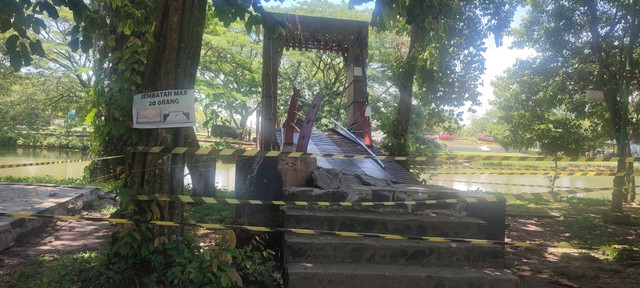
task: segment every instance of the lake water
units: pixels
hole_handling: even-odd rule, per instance
[[[76,160],[92,158],[90,154],[84,151],[36,148],[27,147],[23,148],[19,147],[0,147],[0,164],[17,164],[39,162],[46,162]],[[0,176],[28,177],[41,176],[50,176],[57,179],[72,178],[78,178],[82,176],[85,168],[91,161],[83,161],[77,162],[49,165],[21,167],[0,169]],[[234,189],[235,179],[235,164],[232,162],[219,161],[216,165],[216,185],[221,188],[230,189]],[[185,182],[190,183],[190,179],[186,178]]]
[[[235,161],[218,161],[216,164],[215,179],[216,187],[225,189],[230,190],[235,190]],[[191,180],[188,175],[185,179],[185,184],[190,184]],[[185,169],[185,173],[189,174],[188,173],[188,169]]]
[[[76,160],[90,158],[89,154],[82,151],[53,149],[31,148],[0,147],[0,164],[16,164],[38,162],[48,162],[55,161]],[[0,169],[0,176],[30,177],[37,176],[49,176],[60,179],[67,178],[81,177],[85,168],[90,162],[78,162],[59,164],[38,166],[34,166]]]
[[[513,186],[482,183],[468,183],[472,182],[482,182],[535,185],[549,185],[550,183],[545,176],[529,175],[469,175],[443,174],[432,177],[429,183],[453,188],[461,190],[475,190],[508,193],[520,193],[543,192],[549,191],[550,188]],[[0,164],[11,164],[85,159],[91,157],[88,153],[80,151],[36,148],[30,148],[0,147]],[[59,164],[0,169],[0,176],[8,176],[27,177],[48,175],[57,178],[81,177],[89,161]],[[603,176],[589,176],[585,177],[573,176],[571,177],[561,177],[556,181],[555,186],[586,187],[592,188],[612,187],[613,177]],[[235,185],[235,163],[231,161],[219,161],[216,166],[216,185],[221,188],[233,190]],[[588,197],[603,198],[610,198],[611,191],[603,191],[587,194]],[[191,183],[187,176],[186,183]],[[449,172],[456,170],[445,170]]]
[[[550,185],[549,181],[545,176],[537,175],[462,175],[449,174],[434,176],[429,183],[445,186],[461,190],[477,190],[491,192],[497,192],[514,194],[525,193],[547,192],[552,189],[543,187],[535,187],[515,186],[491,184],[468,183],[471,182],[484,182],[510,184],[537,185]],[[600,188],[613,187],[613,177],[607,176],[562,176],[555,181],[555,186],[561,186],[583,188]],[[611,191],[601,191],[587,194],[583,194],[590,198],[611,198]],[[571,188],[557,188],[554,190],[567,190]]]

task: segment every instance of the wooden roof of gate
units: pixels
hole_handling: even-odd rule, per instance
[[[316,50],[336,52],[346,56],[351,53],[364,55],[366,53],[368,37],[368,22],[360,21],[315,17],[298,15],[274,13],[275,16],[284,20],[286,24],[284,40],[284,47],[303,50],[315,49]],[[350,51],[350,49],[355,49],[359,51]]]

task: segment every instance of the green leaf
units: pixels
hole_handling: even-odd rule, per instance
[[[24,34],[17,30],[21,29],[23,30],[25,29],[24,26],[25,15],[21,13],[18,13],[14,16],[12,25],[15,31],[19,33],[18,34],[24,37]]]
[[[242,279],[235,269],[231,269],[229,272],[229,277],[234,281],[236,285],[241,286],[243,286],[243,282]]]
[[[0,33],[4,33],[10,29],[11,29],[11,19],[8,17],[1,17],[0,20]]]
[[[24,38],[29,39],[28,34],[27,36],[27,31],[24,27],[20,26],[16,27],[14,24],[14,29],[20,36],[20,37]]]
[[[27,28],[31,27],[33,25],[34,21],[34,15],[32,14],[27,14],[25,18],[24,19],[24,27]]]
[[[199,272],[195,271],[189,276],[189,279],[197,283],[198,282],[202,279],[202,275]]]
[[[67,34],[71,36],[77,36],[80,32],[80,26],[78,25],[74,25],[72,28]]]
[[[92,124],[93,120],[94,121],[97,111],[96,107],[95,109],[94,107],[87,115],[84,123],[85,125]]]
[[[156,204],[152,204],[151,207],[154,217],[154,219],[159,219],[161,215],[160,212],[160,211]]]
[[[227,274],[222,274],[220,280],[223,287],[227,287],[230,286],[231,283],[230,282],[231,279],[230,278]]]
[[[35,40],[37,41],[30,41],[29,43],[29,47],[30,49],[32,54],[42,57],[43,57],[47,56],[44,54],[46,54],[42,46],[42,44],[40,40]]]
[[[254,25],[256,24],[257,20],[255,15],[249,15],[245,23],[245,26],[247,34],[251,34],[251,32],[253,28]]]
[[[155,43],[155,40],[153,36],[153,33],[149,32],[150,33],[146,33],[145,35],[148,40],[152,43]]]
[[[222,261],[219,263],[219,267],[222,271],[226,272],[230,270],[231,268],[231,267],[228,262],[224,261]]]
[[[75,2],[73,6],[76,6],[74,7],[73,8],[71,4],[69,7],[73,12],[73,18],[75,23],[82,23],[83,21],[83,16],[82,12],[75,3],[81,3],[79,2]]]
[[[91,34],[83,34],[82,39],[80,42],[81,49],[83,53],[88,53],[92,47],[93,45],[93,38]]]
[[[123,31],[125,34],[126,35],[130,35],[132,33],[133,29],[133,21],[129,20],[125,22],[127,23],[126,24],[123,30]]]
[[[59,17],[58,11],[57,11],[56,7],[47,1],[43,1],[45,2],[41,2],[40,9],[41,12],[46,11],[49,17],[55,20],[57,20]]]
[[[225,251],[224,252],[236,257],[240,257],[240,253],[239,250],[231,248],[226,248],[221,250]],[[231,231],[232,234],[233,232],[232,230],[228,230],[226,231]]]
[[[107,41],[107,42],[109,46],[110,47],[114,47],[115,45],[115,36],[111,35],[112,36],[108,36]]]
[[[116,62],[120,59],[121,55],[121,52],[120,51],[116,51],[112,53],[111,57],[111,61],[115,63]]]
[[[79,48],[79,37],[74,37],[68,44],[71,49],[73,52],[77,52]]]
[[[40,31],[40,26],[35,23],[31,26],[31,27],[34,33],[38,35],[40,34],[41,30]]]
[[[17,44],[20,38],[17,34],[12,34],[14,35],[9,36],[6,41],[5,44],[6,50],[7,48],[7,53],[11,53],[16,50],[17,46]]]
[[[21,42],[20,45],[20,49],[23,61],[23,66],[30,66],[33,59],[30,54],[30,52],[27,46],[24,42]]]
[[[18,71],[22,68],[23,64],[23,60],[21,55],[19,51],[14,49],[13,53],[10,54],[10,64],[13,69],[17,72]]]

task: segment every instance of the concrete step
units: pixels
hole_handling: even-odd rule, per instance
[[[285,234],[285,262],[290,263],[303,263],[307,262],[320,263],[348,263],[409,265],[443,267],[503,267],[504,247],[499,245],[481,245],[462,243],[449,243],[424,241],[345,237],[326,235],[311,235]]]
[[[448,287],[505,288],[517,288],[517,278],[505,271],[492,269],[455,268],[447,267],[426,267],[390,265],[353,264],[293,263],[286,266],[288,273],[288,287],[293,288],[303,287],[307,288],[336,287],[366,288],[387,287],[435,287],[444,288]]]
[[[450,188],[438,186],[412,186],[402,185],[404,186],[392,187],[360,186],[344,187],[333,189],[325,189],[306,187],[283,187],[283,197],[289,200],[303,200],[314,199],[317,201],[394,201],[417,200],[447,199],[480,196],[479,193],[455,190]]]
[[[284,207],[284,227],[291,228],[314,229],[337,231],[377,233],[417,236],[448,237],[482,239],[486,239],[487,233],[487,227],[486,222],[473,217],[444,215],[390,214],[356,211],[316,211]]]
[[[394,188],[386,187],[382,188],[367,186],[358,186],[335,189],[321,190],[323,189],[305,187],[301,188],[289,187],[284,188],[283,193],[283,200],[292,201],[317,201],[340,202],[353,202],[374,201],[378,202],[399,201],[413,201],[462,198],[467,196],[456,192],[431,192],[422,188],[414,187]],[[301,209],[326,210],[340,210],[371,211],[391,213],[435,212],[456,215],[466,214],[468,203],[444,203],[425,205],[405,205],[383,206],[309,206]]]

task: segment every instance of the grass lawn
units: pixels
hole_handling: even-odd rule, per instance
[[[557,162],[549,161],[492,161],[464,161],[465,165],[482,166],[498,166],[507,167],[512,171],[514,167],[521,166],[520,168],[524,169],[535,168],[555,168]],[[566,170],[567,168],[576,170],[603,169],[611,169],[617,166],[617,162],[584,162],[558,161],[557,164],[559,170]],[[484,156],[499,157],[509,156],[510,157],[540,157],[536,155],[514,152],[501,153],[497,152],[481,152],[483,153],[467,151],[444,151],[440,156],[452,157],[456,156],[469,157],[477,156],[480,157]],[[448,164],[462,163],[459,161],[450,161]]]

